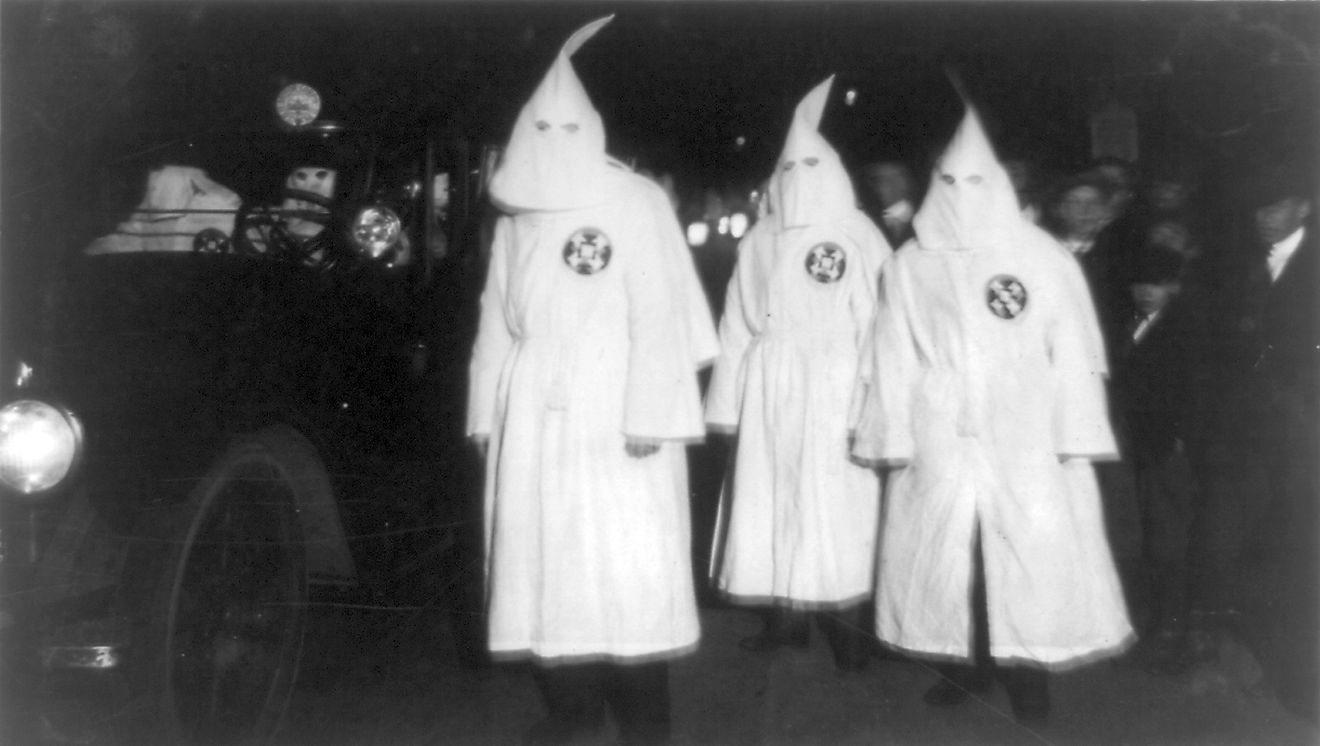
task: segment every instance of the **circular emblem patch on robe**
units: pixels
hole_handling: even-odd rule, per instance
[[[563,248],[563,258],[566,265],[577,274],[592,275],[606,268],[611,258],[612,248],[608,237],[600,230],[588,227],[579,229],[570,236]]]
[[[831,242],[824,242],[814,246],[807,252],[805,266],[807,273],[816,281],[822,283],[831,283],[836,282],[844,276],[846,269],[846,254],[843,248]]]
[[[986,290],[986,303],[993,314],[1002,319],[1012,319],[1017,317],[1025,310],[1028,300],[1027,290],[1017,278],[1007,275],[999,275],[994,277],[988,282]]]

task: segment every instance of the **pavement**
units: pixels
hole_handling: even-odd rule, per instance
[[[1028,728],[1014,722],[1002,686],[952,709],[934,709],[922,703],[922,694],[938,677],[926,664],[909,660],[874,659],[861,673],[837,672],[822,634],[814,628],[810,647],[752,654],[739,648],[736,641],[759,630],[760,618],[743,609],[715,606],[702,610],[703,638],[698,651],[671,664],[674,743],[731,745],[898,744],[1256,745],[1281,746],[1320,744],[1317,725],[1286,709],[1271,695],[1251,654],[1226,638],[1218,659],[1177,677],[1151,675],[1125,659],[1103,661],[1052,677],[1053,711],[1046,725]],[[278,741],[279,746],[408,746],[426,744],[517,744],[523,731],[542,717],[541,704],[530,675],[522,664],[496,664],[475,668],[463,664],[446,616],[438,609],[327,609],[313,615],[303,676]]]

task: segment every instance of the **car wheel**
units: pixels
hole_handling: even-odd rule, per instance
[[[308,470],[325,470],[311,445],[291,430],[273,429],[235,440],[193,490],[160,565],[150,620],[144,625],[144,668],[154,741],[173,744],[264,743],[276,731],[286,709],[300,663],[306,617],[307,586],[305,556],[297,512],[299,490],[315,480]]]

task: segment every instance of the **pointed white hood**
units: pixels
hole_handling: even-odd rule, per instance
[[[965,116],[933,170],[929,189],[912,222],[920,244],[925,249],[948,250],[1010,246],[1026,223],[1022,217],[1014,189],[1007,173],[997,159],[975,109],[967,103]]]
[[[612,14],[589,23],[569,37],[536,90],[520,112],[499,165],[491,177],[490,190],[492,201],[503,210],[513,212],[574,209],[599,204],[609,196],[612,171],[606,151],[606,138],[601,117],[594,108],[571,63],[571,56],[613,18]]]
[[[825,223],[838,216],[855,211],[856,201],[851,181],[837,153],[818,131],[834,78],[832,74],[805,96],[796,109],[781,156],[769,181],[768,190],[771,214],[780,229]]]

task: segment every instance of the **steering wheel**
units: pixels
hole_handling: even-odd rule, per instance
[[[244,201],[236,214],[232,245],[234,252],[244,256],[263,256],[309,267],[322,272],[338,265],[341,252],[335,242],[330,238],[332,231],[328,225],[315,235],[304,238],[295,235],[288,229],[286,213],[280,209]]]
[[[281,256],[290,252],[292,240],[289,236],[278,211],[249,201],[244,200],[236,214],[234,230],[232,236],[232,245],[235,253],[244,256],[257,256],[266,255]]]

